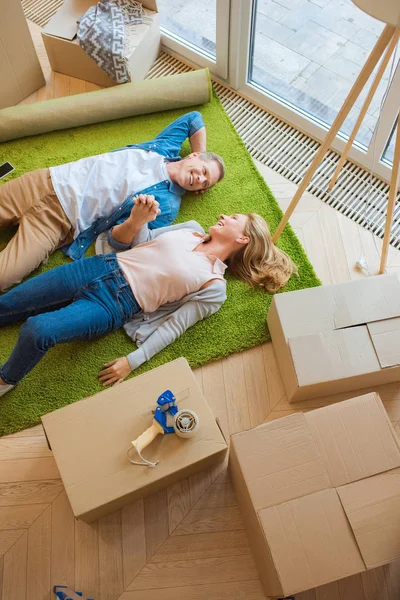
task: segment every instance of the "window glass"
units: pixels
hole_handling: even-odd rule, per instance
[[[351,0],[255,0],[255,11],[253,20],[249,80],[288,103],[330,126],[335,118],[383,28],[384,24],[369,16],[354,5]],[[356,139],[367,148],[370,141],[379,113],[381,101],[387,86],[390,69],[390,63],[369,108]],[[361,94],[341,129],[346,135],[350,135],[366,96],[372,78]]]
[[[191,44],[215,58],[216,56],[216,0],[203,0],[200,3],[196,0],[157,0],[160,15],[161,25],[164,29],[178,37],[182,40]]]

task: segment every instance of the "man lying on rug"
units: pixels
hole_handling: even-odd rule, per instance
[[[9,358],[0,368],[0,395],[7,393],[28,374],[54,344],[84,339],[91,339],[112,331],[128,323],[133,339],[138,342],[138,349],[125,357],[118,358],[106,364],[99,377],[103,385],[119,383],[132,371],[172,342],[198,321],[216,312],[226,299],[226,285],[224,274],[227,265],[222,261],[228,261],[231,272],[253,286],[260,286],[273,293],[285,284],[296,268],[289,257],[273,244],[266,222],[256,214],[221,215],[219,221],[209,229],[208,236],[197,222],[193,221],[173,226],[150,230],[147,224],[159,215],[159,205],[153,196],[141,195],[136,198],[129,219],[113,229],[109,241],[116,244],[129,244],[131,249],[118,253],[101,254],[55,268],[25,282],[0,297],[0,326],[24,320],[18,340]]]
[[[133,196],[140,193],[153,194],[160,205],[161,212],[151,228],[170,225],[175,219],[179,210],[181,198],[186,191],[202,192],[210,188],[224,177],[224,163],[218,155],[206,151],[206,130],[201,114],[194,111],[181,117],[168,126],[152,141],[128,146],[119,150],[90,157],[48,169],[38,169],[0,186],[0,227],[19,223],[18,231],[0,254],[0,292],[20,281],[43,262],[51,252],[60,247],[71,259],[79,260],[100,233],[129,217]],[[192,152],[184,160],[178,156],[182,145],[188,136]]]

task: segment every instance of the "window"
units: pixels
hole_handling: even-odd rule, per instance
[[[383,154],[383,160],[389,163],[393,164],[394,154],[395,138],[397,125],[397,121],[396,121],[387,145]]]
[[[196,1],[174,0],[158,0],[158,4],[162,28],[173,35],[215,59],[216,57],[216,0],[204,0],[200,3]]]
[[[365,14],[349,0],[257,0],[253,14],[251,54],[249,64],[249,80],[298,110],[302,111],[316,120],[330,126],[335,118],[383,28],[384,24]],[[356,139],[367,148],[375,127],[383,94],[388,85],[389,65],[365,117]],[[341,129],[346,135],[350,135],[368,91],[365,87]]]
[[[209,67],[212,73],[230,86],[297,128],[320,140],[324,138],[326,130],[330,127],[383,29],[384,24],[367,15],[353,4],[351,0],[209,0],[158,0],[162,29],[162,44],[198,67]],[[390,161],[393,154],[394,135],[388,144],[398,106],[400,91],[400,75],[399,48],[395,57],[389,64],[369,108],[350,152],[349,157],[388,181],[390,177]],[[339,152],[343,150],[346,138],[352,131],[373,79],[373,75],[361,93],[332,145]],[[375,128],[380,114],[379,129]]]

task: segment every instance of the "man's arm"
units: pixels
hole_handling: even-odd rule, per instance
[[[147,195],[140,195],[134,199],[134,204],[130,216],[122,223],[109,230],[107,238],[108,244],[113,248],[120,251],[125,250],[153,239],[164,233],[184,228],[189,228],[198,232],[204,234],[203,228],[195,221],[191,221],[176,225],[162,227],[155,229],[149,229],[148,224],[155,219],[159,213],[158,203],[153,196]]]
[[[193,152],[205,151],[206,147],[206,136],[205,125],[201,113],[197,111],[192,111],[179,118],[169,125],[162,131],[157,136],[154,141],[156,151],[170,158],[174,158],[178,157],[183,142],[188,138]]]
[[[206,130],[205,126],[195,132],[189,139],[190,144],[192,152],[206,152]]]

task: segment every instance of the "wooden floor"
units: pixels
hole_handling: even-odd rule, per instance
[[[263,600],[263,595],[233,490],[225,467],[201,473],[90,525],[75,521],[41,426],[0,439],[0,600],[50,600],[52,585],[68,585],[97,600]],[[196,376],[226,436],[300,410],[306,410],[356,395],[352,393],[290,405],[286,399],[271,343],[197,369]],[[376,271],[379,258],[372,235],[307,193],[293,217],[292,224],[323,283],[338,282],[365,276],[354,271],[353,264],[362,255],[366,256],[371,270]],[[393,564],[298,595],[295,600],[400,600],[400,563]],[[46,74],[47,86],[26,101],[69,95],[97,87],[50,71],[40,41],[38,27],[31,27]],[[259,168],[284,209],[295,191],[294,185],[260,164]],[[378,389],[393,422],[400,434],[400,384],[392,384]],[[400,270],[400,253],[391,249],[388,270]]]

